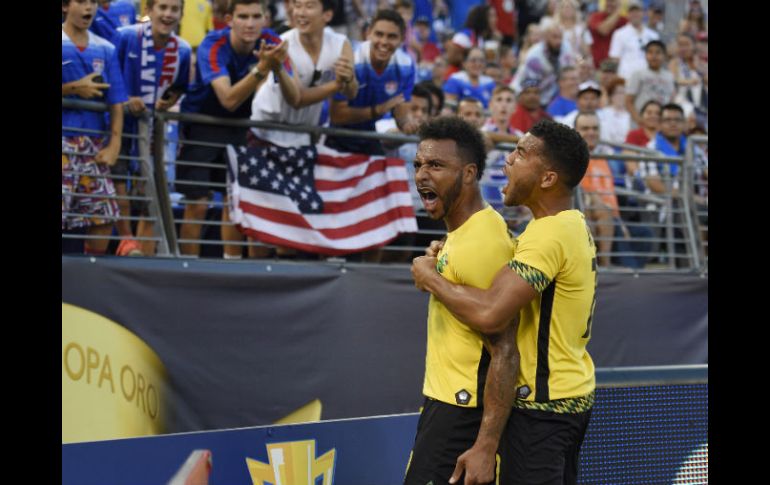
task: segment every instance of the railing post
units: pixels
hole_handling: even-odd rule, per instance
[[[696,206],[694,199],[695,188],[694,185],[695,169],[694,162],[694,150],[692,138],[688,136],[682,171],[684,179],[682,183],[683,189],[683,194],[682,198],[684,207],[685,222],[691,237],[688,238],[693,265],[693,270],[701,270],[701,251],[702,245],[701,243],[700,232],[697,221],[697,215],[693,214]]]
[[[145,195],[149,195],[152,198],[148,204],[148,214],[158,222],[153,225],[153,236],[159,237],[160,241],[157,250],[157,255],[170,256],[170,248],[165,229],[166,223],[161,214],[160,207],[160,203],[156,180],[151,162],[150,139],[150,132],[149,126],[150,122],[148,117],[141,117],[138,121],[138,151],[140,159],[142,176],[147,178],[145,189]]]
[[[165,168],[165,137],[166,123],[163,114],[156,112],[153,117],[154,133],[153,139],[154,143],[154,161],[157,196],[159,204],[159,211],[163,221],[163,228],[165,232],[166,240],[169,247],[169,253],[177,257],[180,257],[177,241],[172,208]]]

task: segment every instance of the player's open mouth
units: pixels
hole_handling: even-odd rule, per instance
[[[432,211],[435,207],[438,201],[438,197],[436,193],[430,189],[426,188],[420,188],[418,191],[424,207],[425,207],[426,211]]]
[[[86,21],[90,21],[94,15],[88,14],[81,17]]]

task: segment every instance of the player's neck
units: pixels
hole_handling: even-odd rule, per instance
[[[81,46],[87,45],[89,36],[87,29],[81,29],[72,24],[65,22],[62,26],[62,28],[65,33],[70,39],[74,44]]]
[[[323,46],[323,29],[315,32],[300,33],[299,36],[300,42],[303,48],[310,56],[314,63],[317,63],[320,52]]]
[[[154,49],[159,49],[165,46],[170,38],[170,35],[163,35],[154,31],[152,33],[153,43]]]
[[[485,207],[483,199],[477,186],[475,189],[471,189],[471,193],[465,196],[461,195],[459,200],[455,203],[455,207],[450,210],[444,220],[448,232],[452,232],[462,226],[471,216]]]
[[[563,211],[572,209],[572,194],[556,193],[549,196],[541,197],[537,200],[523,204],[531,210],[534,219],[550,216],[554,216]]]
[[[242,56],[249,54],[254,50],[256,46],[256,42],[246,42],[241,39],[236,37],[234,32],[232,29],[230,32],[230,43],[233,50],[238,54]]]

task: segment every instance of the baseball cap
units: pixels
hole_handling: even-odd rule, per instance
[[[595,81],[590,80],[584,82],[579,85],[578,92],[578,96],[584,92],[593,91],[600,95],[601,95],[601,90],[599,86]]]

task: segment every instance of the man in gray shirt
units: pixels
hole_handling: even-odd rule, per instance
[[[664,105],[672,101],[675,93],[675,83],[673,75],[664,68],[666,47],[660,40],[651,40],[645,47],[645,56],[647,63],[647,67],[633,72],[628,83],[626,98],[626,106],[636,124],[640,126],[642,121],[639,113],[643,105],[650,100],[655,100]]]

